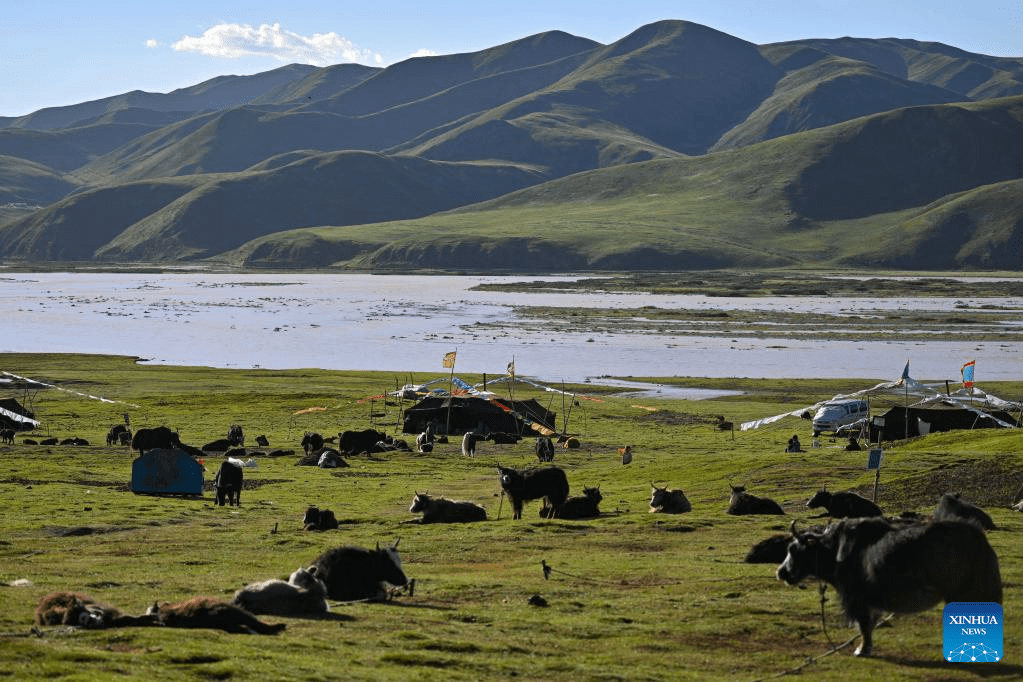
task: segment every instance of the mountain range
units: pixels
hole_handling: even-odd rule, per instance
[[[1023,256],[1023,59],[975,55],[947,45],[903,39],[810,39],[758,45],[685,20],[646,25],[608,45],[554,30],[474,53],[413,58],[382,69],[346,63],[322,68],[295,64],[251,76],[225,76],[165,94],[139,91],[0,120],[0,256],[5,262],[138,264],[209,263],[271,268],[433,269],[487,271],[613,270],[791,266],[1019,269]]]

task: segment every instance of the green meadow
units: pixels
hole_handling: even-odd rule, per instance
[[[821,523],[804,503],[820,486],[874,495],[875,473],[866,470],[866,452],[847,452],[833,440],[795,455],[782,452],[794,432],[809,446],[809,423],[792,417],[754,431],[719,431],[717,416],[738,423],[787,411],[878,382],[869,380],[664,379],[674,383],[739,391],[737,395],[702,401],[625,397],[594,385],[565,387],[581,393],[574,399],[515,388],[515,397],[535,397],[558,414],[558,425],[579,438],[581,448],[557,450],[555,464],[565,469],[574,494],[598,484],[603,495],[601,518],[584,521],[543,520],[534,501],[516,521],[500,491],[495,466],[535,466],[531,437],[511,446],[482,442],[474,459],[461,456],[459,443],[441,444],[431,453],[395,452],[351,457],[348,468],[331,470],[297,466],[303,432],[375,428],[400,437],[401,404],[379,396],[410,379],[404,372],[233,370],[142,365],[129,357],[0,353],[0,369],[65,388],[5,391],[33,410],[44,426],[0,447],[0,493],[5,503],[0,532],[0,679],[123,680],[760,680],[791,673],[824,680],[1008,680],[1023,677],[1023,538],[1023,515],[1009,508],[1023,487],[1023,434],[1017,430],[958,431],[885,444],[877,501],[888,514],[930,511],[942,492],[957,491],[985,508],[999,527],[988,536],[999,557],[1005,591],[1004,660],[993,664],[946,664],[942,659],[941,608],[895,618],[875,632],[875,657],[859,660],[847,644],[856,632],[843,623],[833,589],[821,596],[816,582],[799,589],[777,582],[773,566],[742,561],[753,543],[798,524]],[[336,604],[322,619],[262,617],[288,626],[278,636],[234,635],[215,630],[128,628],[98,631],[32,626],[39,597],[56,590],[77,591],[134,615],[156,602],[207,596],[228,600],[245,583],[286,576],[333,546],[390,544],[399,539],[405,570],[416,590],[385,603]],[[215,507],[210,484],[221,457],[205,457],[207,486],[202,498],[137,495],[130,491],[132,451],[105,443],[105,434],[127,412],[133,428],[168,425],[195,447],[224,436],[230,423],[242,424],[255,468],[246,468],[240,507]],[[488,508],[489,521],[462,525],[419,525],[407,510],[415,491],[478,502]],[[730,482],[782,503],[786,517],[726,516]],[[651,483],[684,489],[693,512],[675,516],[647,513]],[[308,505],[334,510],[341,524],[337,531],[307,532],[300,525]],[[26,446],[23,440],[50,436],[85,438],[89,446]],[[1018,400],[1023,382],[984,384],[995,395]],[[618,447],[632,445],[634,461],[623,466]],[[252,448],[258,434],[266,434],[271,448]],[[295,455],[259,455],[274,449],[294,449]]]

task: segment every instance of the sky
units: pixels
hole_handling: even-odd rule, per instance
[[[609,44],[650,23],[671,18],[693,21],[757,44],[805,38],[890,37],[942,42],[971,52],[1004,57],[1023,57],[1023,0],[884,0],[821,1],[817,0],[676,0],[672,1],[528,0],[500,3],[484,0],[294,0],[230,2],[222,0],[41,0],[3,0],[0,10],[0,116],[19,116],[47,107],[68,105],[137,90],[165,93],[223,75],[243,75],[266,71],[291,63],[325,65],[350,62],[383,67],[416,56],[474,52],[553,29]]]

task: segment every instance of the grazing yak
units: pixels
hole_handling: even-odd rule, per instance
[[[831,493],[823,489],[813,495],[805,505],[809,508],[815,508],[824,507],[830,516],[836,518],[852,518],[882,516],[882,511],[875,503],[853,492],[845,492]]]
[[[222,463],[215,477],[214,484],[216,495],[216,504],[223,507],[226,502],[233,506],[240,506],[240,494],[243,483],[243,468],[233,461],[229,460]]]
[[[666,487],[659,488],[652,484],[652,489],[649,513],[658,513],[677,514],[690,512],[692,508],[691,504],[682,490],[671,490]]]
[[[402,570],[402,564],[396,541],[392,547],[372,550],[349,546],[328,550],[315,559],[309,570],[315,569],[316,575],[324,584],[331,599],[341,601],[354,601],[358,600],[381,601],[388,599],[393,590],[387,586],[408,587],[411,583]]]
[[[70,625],[93,629],[155,625],[159,624],[157,619],[150,615],[138,616],[125,615],[118,608],[98,603],[89,597],[78,593],[63,591],[51,593],[42,597],[35,611],[35,625]]]
[[[555,449],[554,444],[551,438],[547,436],[537,436],[535,440],[535,453],[539,462],[552,462],[554,459]]]
[[[778,503],[771,499],[755,496],[747,492],[744,486],[730,486],[732,492],[726,513],[730,515],[785,515],[784,511]]]
[[[785,560],[777,569],[776,578],[794,586],[809,576],[826,581],[836,589],[846,616],[857,625],[863,640],[854,654],[866,656],[872,653],[872,632],[880,612],[911,613],[928,609],[941,602],[1002,602],[1002,588],[998,560],[982,529],[974,523],[959,520],[897,525],[879,517],[840,520],[820,533],[796,532],[795,521],[791,526],[792,537]]]
[[[7,444],[14,444],[15,431],[12,429],[4,429],[0,431],[0,442]]]
[[[328,612],[329,608],[326,599],[327,592],[324,584],[316,575],[316,567],[300,568],[293,572],[287,581],[276,579],[250,584],[238,590],[231,603],[244,609],[253,614],[284,616],[309,615],[320,615]]]
[[[318,531],[333,530],[338,528],[339,524],[333,511],[325,509],[322,510],[315,506],[309,506],[306,510],[303,519],[303,530]]]
[[[545,506],[551,506],[554,511],[552,518],[558,516],[569,495],[569,485],[565,471],[557,467],[549,467],[519,471],[514,469],[497,466],[502,490],[507,494],[513,507],[513,519],[521,519],[523,501],[543,498]]]
[[[970,503],[961,500],[960,493],[946,493],[941,497],[933,515],[934,521],[959,519],[968,520],[973,520],[986,530],[994,530],[996,526],[990,516],[980,508]]]
[[[138,429],[135,433],[132,439],[131,444],[132,449],[138,450],[140,458],[147,451],[153,449],[169,449],[180,445],[180,440],[177,433],[165,426]]]
[[[236,605],[210,598],[198,597],[179,603],[156,603],[146,611],[148,615],[157,617],[161,625],[169,627],[218,629],[229,633],[244,634],[277,634],[286,628],[286,623],[266,624],[248,611]]]
[[[565,519],[586,519],[600,516],[599,504],[602,500],[602,495],[598,487],[584,487],[582,496],[576,496],[568,498],[558,514],[558,518]],[[540,511],[540,517],[545,518],[554,518],[554,507],[545,504]]]
[[[377,452],[377,443],[388,440],[387,434],[373,429],[366,429],[360,431],[346,430],[338,434],[338,449],[346,455],[350,456],[365,453]]]
[[[116,424],[110,428],[106,437],[106,442],[108,446],[118,444],[125,445],[130,444],[132,435],[131,432],[125,424]]]
[[[469,501],[460,501],[439,497],[432,497],[425,493],[416,492],[409,510],[412,513],[423,513],[420,523],[452,523],[482,521],[488,520],[486,510],[481,506]]]

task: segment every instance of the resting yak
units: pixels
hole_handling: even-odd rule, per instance
[[[852,492],[844,492],[832,493],[823,488],[813,495],[805,505],[809,508],[815,508],[824,507],[830,516],[836,518],[853,518],[882,516],[882,511],[875,503],[860,495]]]
[[[396,541],[391,548],[369,550],[357,547],[342,547],[328,550],[316,558],[308,570],[315,571],[317,576],[324,584],[331,599],[341,601],[384,601],[390,596],[391,590],[386,586],[411,587],[411,583],[402,570],[402,564]]]
[[[784,511],[780,505],[772,499],[755,496],[747,492],[744,486],[730,486],[732,491],[726,513],[730,515],[785,515]]]
[[[521,519],[523,501],[544,498],[544,505],[554,508],[551,518],[558,517],[562,508],[569,496],[569,485],[565,471],[557,467],[547,467],[520,471],[498,466],[502,490],[508,495],[513,507],[513,519]]]
[[[793,586],[810,576],[826,581],[836,589],[846,616],[857,625],[863,639],[855,655],[870,655],[872,651],[872,632],[879,612],[912,613],[928,609],[941,602],[1002,602],[1002,588],[998,560],[982,529],[974,523],[962,521],[938,521],[924,524],[898,525],[879,517],[841,520],[820,532],[797,532],[794,521],[790,528],[792,535],[785,560],[776,570],[777,578]]]
[[[558,514],[558,518],[565,519],[588,519],[600,516],[599,504],[602,500],[602,495],[598,487],[584,487],[582,496],[575,496],[568,498]],[[553,507],[545,504],[540,511],[540,517],[545,518],[554,518],[555,511]]]
[[[482,521],[487,520],[486,510],[481,506],[469,501],[453,500],[441,497],[432,497],[425,493],[416,492],[409,510],[412,513],[423,513],[420,523],[452,523]]]
[[[247,585],[236,592],[232,603],[254,614],[285,616],[308,615],[321,615],[328,612],[329,607],[326,601],[326,587],[316,575],[316,568],[300,568],[293,572],[287,581],[275,579]]]
[[[933,516],[933,520],[954,520],[958,519],[973,520],[986,530],[995,530],[995,524],[989,515],[977,506],[962,500],[959,493],[947,493],[940,499]]]
[[[660,513],[677,514],[690,512],[692,508],[691,504],[682,490],[669,490],[667,487],[659,488],[652,483],[652,489],[649,513]]]

